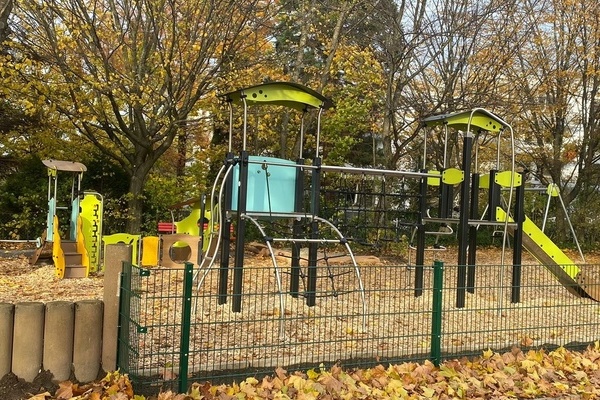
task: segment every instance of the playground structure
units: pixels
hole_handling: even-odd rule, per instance
[[[51,246],[58,277],[85,276],[99,268],[102,244],[124,243],[132,246],[132,260],[140,265],[171,267],[189,260],[199,265],[196,274],[198,287],[202,286],[207,273],[217,265],[219,273],[219,304],[225,304],[230,297],[232,312],[241,311],[244,276],[244,248],[247,226],[253,226],[263,240],[273,264],[280,314],[283,318],[287,292],[294,298],[304,298],[307,306],[315,306],[318,297],[357,293],[362,299],[362,315],[366,315],[365,289],[353,248],[365,238],[357,233],[365,226],[360,221],[362,215],[379,221],[382,214],[395,216],[374,224],[378,240],[396,241],[401,228],[412,228],[408,262],[415,271],[414,284],[415,296],[422,295],[426,236],[456,235],[458,239],[457,307],[464,307],[465,293],[474,291],[478,228],[490,225],[502,238],[502,265],[508,236],[512,236],[512,302],[519,302],[522,248],[528,250],[574,295],[600,299],[595,279],[571,260],[523,212],[525,183],[521,175],[514,171],[514,140],[511,126],[492,113],[480,108],[458,113],[429,117],[422,121],[425,128],[444,129],[444,158],[441,170],[427,170],[427,137],[424,138],[423,163],[419,172],[323,165],[320,153],[320,126],[322,113],[333,106],[330,100],[309,88],[291,83],[273,82],[239,90],[224,95],[230,111],[229,147],[223,166],[217,175],[210,196],[179,203],[173,207],[191,206],[191,212],[184,220],[158,224],[164,234],[142,238],[138,235],[119,234],[102,237],[102,198],[98,193],[81,191],[81,176],[86,169],[83,164],[56,160],[43,161],[48,169],[48,216],[44,244],[32,258],[34,263],[45,245]],[[297,159],[290,160],[264,155],[251,155],[248,146],[248,106],[282,105],[302,113]],[[497,163],[486,173],[479,172],[478,139],[485,134],[497,135]],[[308,165],[304,157],[305,117],[311,110],[316,113],[315,147],[311,150],[312,162]],[[448,165],[447,147],[450,131],[457,131],[456,139],[462,139],[462,165],[453,168]],[[70,202],[65,206],[58,204],[58,172],[73,174]],[[244,108],[239,156],[234,155],[233,141],[234,105]],[[511,145],[511,165],[506,171],[500,171],[500,148],[503,134],[509,132]],[[324,186],[327,176],[348,176],[355,187],[331,192]],[[68,236],[62,240],[58,213],[68,211]],[[285,263],[276,257],[276,249],[283,244],[291,246],[291,254]],[[335,284],[339,276],[354,274],[354,287],[341,287]],[[346,204],[333,210],[328,208],[327,199],[334,192]],[[430,187],[438,190],[435,216],[431,216]],[[409,181],[417,194],[394,194]],[[230,233],[234,228],[235,232],[233,267],[229,267],[232,239]],[[360,203],[367,194],[376,198],[369,206]],[[556,188],[548,188],[549,196],[561,198]],[[483,214],[479,203],[484,193],[487,201]],[[458,206],[454,200],[455,188],[459,189]],[[340,260],[345,260],[347,269],[339,267]],[[427,230],[432,224],[440,229]]]
[[[525,182],[521,174],[515,171],[514,133],[511,126],[497,116],[482,109],[426,118],[423,122],[426,127],[443,127],[446,136],[443,165],[440,173],[438,218],[425,217],[417,227],[417,238],[416,265],[421,267],[424,254],[425,222],[457,226],[458,246],[458,273],[456,306],[460,308],[465,305],[465,293],[474,291],[477,243],[477,230],[482,226],[491,226],[502,233],[502,265],[504,257],[508,234],[513,237],[512,282],[511,302],[516,303],[520,302],[520,285],[523,247],[529,252],[552,273],[565,288],[574,295],[600,300],[600,289],[594,279],[581,269],[524,214]],[[483,175],[479,170],[478,153],[478,139],[483,132],[496,134],[497,152],[496,165]],[[454,127],[462,139],[462,169],[447,168],[448,131]],[[505,171],[500,171],[500,155],[501,137],[503,133],[509,133],[511,146],[511,167]],[[459,218],[452,218],[453,186],[460,183]],[[482,217],[478,217],[480,193],[487,189],[487,202]],[[417,293],[422,287],[422,268],[417,268],[415,287]],[[548,188],[549,196],[560,197],[555,184]],[[423,196],[427,189],[427,180],[421,179],[421,191]],[[421,201],[421,215],[427,215],[426,205]],[[508,190],[508,200],[503,202],[501,193]],[[566,217],[575,239],[575,234],[565,209]],[[424,164],[427,149],[424,145]],[[582,259],[583,255],[577,243]]]
[[[95,192],[81,190],[81,182],[83,174],[87,169],[83,164],[76,162],[53,160],[42,160],[48,171],[48,188],[47,192],[48,208],[46,228],[39,242],[40,245],[29,260],[31,264],[35,264],[46,248],[51,248],[56,275],[60,278],[68,278],[87,277],[90,272],[98,269],[100,261],[101,249],[102,217],[103,200],[101,195]],[[71,184],[70,197],[67,202],[60,198],[59,187],[59,174],[71,174]],[[68,224],[60,225],[61,220],[67,220]],[[66,213],[66,217],[58,217],[61,213]]]
[[[456,307],[465,307],[465,293],[474,291],[476,265],[477,231],[481,226],[489,226],[502,235],[502,265],[504,260],[508,235],[513,237],[512,302],[519,302],[522,248],[530,252],[574,295],[600,300],[596,282],[574,263],[532,222],[524,216],[523,207],[525,184],[520,173],[515,171],[514,135],[510,125],[495,115],[482,108],[423,119],[424,126],[432,129],[443,127],[446,147],[450,128],[462,139],[462,165],[458,168],[449,168],[445,152],[443,167],[439,172],[426,169],[427,156],[426,137],[423,152],[423,167],[419,172],[324,165],[320,153],[320,127],[322,113],[333,106],[330,100],[309,88],[293,83],[273,82],[241,89],[222,96],[229,105],[230,122],[228,148],[223,166],[216,177],[210,199],[219,208],[213,221],[220,227],[210,234],[206,259],[196,277],[199,289],[212,268],[218,268],[218,304],[225,304],[230,296],[232,313],[241,312],[244,277],[244,246],[247,226],[255,226],[268,249],[274,272],[280,319],[284,319],[287,294],[293,299],[304,298],[307,306],[315,306],[318,297],[331,296],[352,292],[360,294],[362,301],[363,327],[366,323],[367,306],[361,273],[351,246],[355,240],[349,230],[341,230],[335,219],[322,216],[322,181],[327,174],[378,178],[384,181],[404,182],[411,180],[420,186],[416,222],[394,220],[396,226],[404,224],[416,228],[414,295],[418,297],[423,293],[425,238],[429,234],[439,235],[441,230],[427,231],[426,224],[437,224],[447,234],[456,232],[458,244]],[[251,155],[248,149],[248,107],[267,105],[283,106],[302,112],[299,140],[299,152],[295,161],[268,156]],[[498,148],[496,165],[485,175],[479,171],[477,147],[478,138],[484,133],[496,135]],[[311,165],[303,157],[305,138],[305,117],[312,109],[316,114],[315,146]],[[510,133],[511,163],[509,170],[500,171],[500,146],[503,133]],[[241,106],[243,123],[238,157],[234,155],[234,106]],[[325,289],[325,285],[333,285],[338,276],[350,273],[355,275],[356,288]],[[430,216],[427,195],[430,184],[438,187],[437,217]],[[332,255],[349,258],[348,270],[333,273],[331,268]],[[284,264],[275,256],[278,243],[291,246],[291,258]],[[236,225],[233,265],[230,269],[230,241],[226,233],[234,220]],[[487,189],[487,205],[481,218],[479,197]],[[459,187],[459,203],[456,208],[453,203],[455,185]],[[360,213],[360,207],[343,212]],[[503,202],[502,192],[508,193],[508,200]],[[283,323],[280,323],[280,336],[284,336]],[[289,278],[286,289],[283,278],[286,274]]]
[[[42,160],[48,175],[46,228],[37,242],[37,248],[29,260],[30,264],[35,264],[41,256],[50,253],[55,267],[55,275],[60,278],[74,278],[87,277],[90,273],[99,271],[102,267],[103,252],[108,244],[123,244],[131,246],[132,260],[140,265],[172,267],[189,260],[200,264],[202,254],[207,248],[207,243],[203,239],[210,228],[208,224],[198,226],[198,219],[211,217],[211,211],[204,209],[205,198],[195,199],[173,205],[172,210],[190,205],[191,210],[188,216],[177,222],[172,211],[172,222],[159,224],[159,236],[147,236],[119,233],[108,235],[102,235],[103,199],[98,192],[81,190],[82,176],[88,170],[84,164],[77,162],[57,160]],[[64,175],[70,175],[71,181],[70,197],[63,200],[64,194],[58,179]],[[162,225],[168,225],[168,230],[160,231]]]

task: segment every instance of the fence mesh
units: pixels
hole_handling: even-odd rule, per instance
[[[540,264],[523,265],[519,303],[512,303],[512,266],[492,265],[477,265],[474,291],[467,291],[464,308],[456,308],[458,266],[446,263],[435,270],[429,267],[424,268],[424,285],[420,296],[415,296],[414,280],[416,270],[405,265],[365,265],[360,267],[363,291],[353,267],[341,265],[320,268],[315,306],[307,307],[302,285],[300,293],[292,295],[289,285],[289,266],[280,266],[282,293],[278,292],[274,270],[268,259],[247,261],[244,267],[241,312],[232,312],[231,295],[226,298],[218,294],[219,267],[195,275],[192,264],[179,269],[144,269],[125,264],[122,280],[121,329],[119,352],[119,367],[131,376],[138,392],[157,392],[160,387],[183,391],[191,381],[238,381],[249,375],[272,374],[275,368],[302,369],[338,363],[348,368],[431,358],[437,340],[442,359],[465,355],[479,355],[485,349],[500,351],[513,347],[563,346],[581,348],[598,339],[600,303],[572,295]],[[434,273],[441,274],[441,301],[434,310]],[[431,333],[435,312],[441,313],[440,331]],[[584,265],[579,268],[595,271],[598,265]]]

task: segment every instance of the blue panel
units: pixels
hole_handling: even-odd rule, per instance
[[[249,160],[247,202],[246,210],[250,212],[272,212],[281,213],[294,212],[294,208],[296,173],[296,163],[292,161],[273,157],[249,156]],[[239,177],[239,164],[234,167],[233,174],[233,178],[232,210],[237,210],[239,189],[238,185]],[[284,165],[272,165],[274,164],[286,164]]]

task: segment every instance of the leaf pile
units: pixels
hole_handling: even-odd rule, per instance
[[[102,380],[84,385],[81,385],[67,381],[60,383],[58,388],[54,396],[47,392],[39,394],[29,398],[28,400],[66,399],[79,400],[126,400],[130,399],[139,400],[144,400],[144,396],[138,396],[134,395],[131,383],[127,375],[122,375],[118,372],[109,372]]]
[[[474,360],[465,359],[448,361],[437,367],[427,360],[423,363],[408,363],[347,371],[335,365],[331,370],[317,369],[289,374],[281,368],[277,369],[274,376],[266,377],[261,380],[251,377],[241,382],[230,385],[193,384],[187,394],[164,392],[158,395],[157,400],[248,399],[385,399],[389,398],[424,399],[440,399],[463,398],[467,399],[502,398],[573,397],[584,399],[600,398],[600,344],[597,342],[582,353],[570,351],[562,347],[550,352],[542,350],[523,352],[517,348],[502,355],[489,350]],[[130,383],[126,377],[114,372],[98,383],[81,392],[85,387],[63,384],[54,398],[45,393],[34,397],[29,400],[66,399],[76,400],[143,399],[133,395]]]

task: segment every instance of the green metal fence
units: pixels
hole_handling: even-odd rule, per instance
[[[369,265],[360,267],[365,292],[359,290],[356,275],[349,266],[328,266],[320,269],[316,305],[308,307],[302,294],[293,296],[289,290],[289,268],[282,267],[284,293],[278,293],[273,268],[266,259],[258,265],[251,260],[245,265],[241,312],[231,312],[231,295],[226,299],[217,295],[219,268],[207,272],[198,288],[203,273],[196,276],[192,263],[178,269],[144,269],[124,263],[121,281],[121,314],[118,363],[121,370],[129,374],[138,393],[156,393],[160,388],[184,391],[192,381],[238,381],[250,375],[272,374],[275,368],[304,369],[339,363],[347,368],[372,366],[376,364],[430,359],[435,363],[461,355],[478,355],[487,348],[498,351],[513,347],[583,347],[599,338],[600,304],[590,300],[573,296],[541,265],[524,265],[522,269],[521,303],[511,304],[511,266],[481,265],[476,268],[475,290],[467,292],[465,307],[456,308],[457,266],[436,262],[426,269],[422,295],[415,297],[414,282],[415,270],[403,265]],[[597,269],[594,264],[580,268]]]

